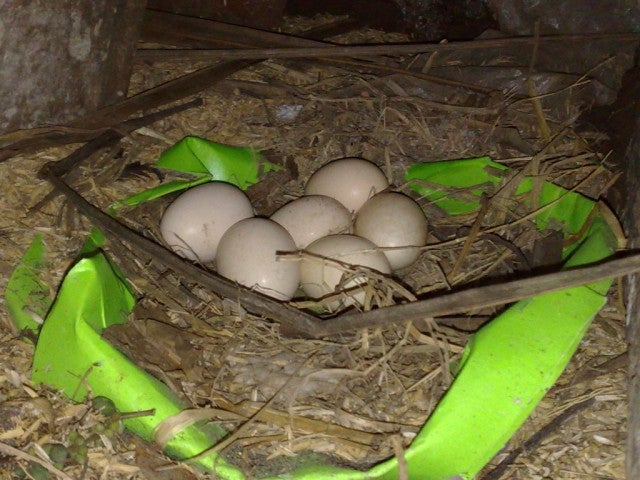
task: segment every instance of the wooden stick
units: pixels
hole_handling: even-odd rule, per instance
[[[72,168],[80,162],[86,159],[99,150],[114,145],[125,136],[137,129],[150,124],[174,114],[194,107],[201,106],[203,102],[199,97],[189,102],[161,110],[157,112],[141,117],[129,120],[106,130],[102,133],[54,165],[56,174],[62,177]],[[40,200],[28,210],[31,212],[39,210],[56,196],[56,192],[52,191]]]
[[[182,104],[160,110],[156,112],[140,117],[127,120],[108,129],[102,134],[78,149],[64,159],[55,164],[56,171],[62,172],[66,172],[89,155],[101,148],[108,146],[130,134],[131,132],[160,120],[189,109],[202,106],[204,102],[201,98],[196,98]]]
[[[480,200],[480,208],[464,243],[461,251],[450,273],[447,275],[449,284],[456,284],[455,279],[472,246],[479,234],[482,226],[482,223],[490,206],[490,201],[488,197],[483,194]]]
[[[137,112],[155,108],[196,94],[227,78],[228,76],[257,62],[244,60],[206,67],[142,92],[116,104],[102,108],[70,124],[72,126],[83,126],[87,128],[97,128],[126,120],[131,115]]]
[[[560,426],[583,410],[592,406],[595,402],[595,398],[591,397],[566,409],[566,410],[554,418],[520,446],[516,448],[511,452],[493,469],[481,478],[481,480],[500,480],[519,455],[526,451],[532,451],[546,438],[560,427]]]
[[[252,425],[262,417],[263,413],[268,411],[279,397],[281,393],[285,391],[297,377],[299,373],[304,366],[309,364],[316,354],[314,352],[298,366],[287,380],[273,395],[269,400],[265,403],[236,430],[219,442],[203,452],[185,461],[191,463],[206,457],[215,452],[219,452],[225,449],[247,432]]]
[[[73,480],[75,479],[64,472],[60,470],[50,463],[43,460],[35,456],[26,453],[20,450],[2,442],[0,442],[0,453],[4,455],[10,455],[19,459],[39,464],[47,470],[61,479],[66,480]]]
[[[87,201],[61,178],[70,167],[105,145],[96,141],[77,150],[61,161],[48,163],[40,170],[40,175],[49,180],[79,211],[116,240],[133,246],[137,254],[152,258],[190,280],[212,290],[223,297],[236,299],[252,312],[263,315],[281,324],[282,331],[287,334],[316,338],[373,327],[384,326],[426,318],[453,314],[486,307],[502,305],[544,293],[626,275],[640,271],[640,254],[636,253],[597,264],[500,283],[458,290],[422,300],[360,313],[342,315],[334,319],[324,320],[231,282],[183,259],[164,247],[132,230]]]
[[[236,299],[252,312],[261,314],[278,321],[295,332],[304,333],[309,332],[313,334],[318,330],[320,320],[313,316],[266,296],[240,286],[229,280],[213,274],[196,265],[184,260],[168,249],[132,230],[127,226],[103,212],[85,199],[56,175],[55,163],[48,163],[41,169],[40,174],[49,180],[59,192],[64,194],[71,203],[83,214],[89,218],[94,224],[119,241],[128,243],[134,246],[138,254],[149,257],[170,268],[177,273],[227,298]]]
[[[224,297],[236,299],[249,310],[279,322],[286,333],[316,338],[373,327],[397,324],[424,318],[457,313],[485,307],[502,305],[544,293],[626,275],[640,270],[640,253],[633,254],[589,266],[577,268],[500,283],[478,287],[468,288],[423,300],[355,314],[345,314],[331,320],[322,320],[312,315],[240,286],[186,261],[164,247],[137,233],[88,202],[54,173],[55,163],[44,165],[41,173],[82,213],[91,219],[93,223],[118,240],[131,244],[140,255],[150,257],[172,269],[177,273],[214,291]]]
[[[503,305],[545,293],[627,275],[640,271],[640,254],[636,253],[611,260],[604,261],[599,264],[565,270],[516,280],[465,289],[414,302],[382,308],[363,313],[347,314],[323,322],[320,335],[325,336],[365,328],[383,326],[425,318],[452,314],[487,307]]]
[[[133,119],[127,120],[128,115],[122,118],[117,116],[112,119],[112,123],[104,127],[93,128],[89,127],[78,130],[63,128],[59,129],[55,127],[50,128],[34,129],[33,136],[24,131],[19,140],[0,149],[0,162],[5,160],[26,149],[37,149],[59,144],[91,141],[100,143],[104,146],[118,140],[132,131],[182,111],[203,105],[202,99],[194,99],[194,100]],[[73,163],[86,157],[86,152],[82,147],[72,154],[77,158],[67,157],[64,161]],[[97,151],[96,144],[87,145],[87,149],[92,152]]]
[[[636,274],[628,278],[626,295],[627,311],[626,319],[627,325],[628,357],[628,385],[627,389],[628,403],[627,435],[626,444],[626,478],[632,479],[640,477],[640,275]],[[628,215],[634,228],[638,228],[636,219],[637,213]],[[638,167],[629,166],[627,170],[628,174]],[[629,208],[639,204],[637,200],[629,204]]]
[[[176,46],[195,45],[216,48],[221,45],[232,47],[295,47],[328,45],[319,39],[317,35],[324,35],[324,30],[313,29],[301,32],[298,36],[263,30],[246,26],[234,25],[203,18],[148,9],[144,13],[140,36],[142,41],[166,44]],[[309,31],[314,39],[304,38]]]
[[[249,49],[253,52],[258,48],[285,48],[289,51],[294,48],[333,48],[333,44],[318,41],[321,36],[327,33],[336,34],[335,30],[328,32],[323,28],[307,30],[301,34],[305,36],[309,35],[312,39],[259,30],[248,27],[230,25],[210,20],[146,10],[142,33],[144,40],[160,43],[165,43],[181,47],[218,49],[221,45]],[[334,58],[315,58],[316,61],[342,68],[353,67],[391,74],[396,73],[451,86],[469,89],[476,92],[488,94],[495,90],[483,86],[439,77],[390,65],[380,61],[332,57]]]
[[[90,113],[68,125],[36,130],[37,138],[32,138],[31,132],[24,132],[22,137],[15,132],[4,137],[20,139],[0,149],[0,163],[24,151],[31,151],[63,144],[89,141],[113,126],[124,121],[137,112],[150,110],[198,93],[225,79],[234,72],[259,62],[247,60],[227,62],[203,68],[147,90],[114,104]],[[240,38],[249,46],[253,46],[274,45],[286,46],[323,45],[322,42],[236,26],[200,19],[146,10],[145,15],[145,27],[161,40],[164,32],[168,31],[177,35],[184,35],[191,39],[194,31],[201,33],[203,39],[210,38],[212,29],[216,30],[220,39]],[[322,29],[310,29],[310,34],[321,35],[328,32]],[[344,23],[343,28],[349,28],[349,23]]]
[[[246,400],[238,404],[235,404],[216,394],[215,399],[216,404],[225,411],[229,411],[247,418],[257,415],[257,420],[282,426],[290,425],[294,428],[309,433],[318,433],[342,438],[346,438],[358,443],[365,445],[374,445],[376,441],[380,441],[380,435],[383,433],[374,433],[362,430],[357,430],[353,428],[344,427],[338,424],[332,423],[326,421],[303,417],[273,408],[265,408],[257,402],[253,402]]]
[[[280,59],[305,58],[321,58],[383,56],[393,56],[435,52],[463,51],[494,48],[509,48],[522,45],[534,45],[538,41],[542,43],[563,42],[577,42],[584,43],[604,41],[629,41],[640,40],[640,33],[613,33],[615,34],[549,35],[536,37],[528,36],[441,43],[423,43],[333,46],[266,48],[189,49],[158,49],[150,48],[137,50],[135,57],[136,61],[194,61]]]

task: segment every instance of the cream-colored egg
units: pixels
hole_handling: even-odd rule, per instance
[[[300,276],[298,262],[276,259],[276,251],[295,251],[296,247],[291,235],[280,225],[272,220],[254,217],[240,221],[227,230],[220,241],[217,258],[217,271],[221,275],[247,287],[279,300],[290,300],[298,287]]]
[[[342,204],[333,198],[322,195],[312,195],[299,198],[283,206],[272,215],[271,219],[281,225],[291,234],[297,247],[301,250],[317,239],[329,235],[350,232],[352,220],[351,214]]]
[[[368,240],[354,235],[343,234],[324,237],[315,241],[307,247],[307,251],[314,254],[354,266],[364,266],[378,271],[387,275],[391,270],[389,264],[384,254],[377,250],[375,245]],[[317,299],[334,292],[339,287],[344,275],[344,270],[327,262],[315,257],[305,257],[300,263],[300,274],[301,288],[311,298]],[[358,292],[354,296],[345,298],[344,305],[351,305],[355,302],[363,305],[365,297],[364,292]],[[350,288],[364,283],[364,276],[357,276],[345,283],[344,288]],[[339,308],[340,302],[332,302],[329,308],[334,309]]]
[[[231,184],[223,182],[212,182],[194,187],[181,194],[166,210],[162,218],[160,226],[161,234],[167,245],[179,255],[194,261],[207,262],[214,260],[220,239],[227,229],[240,220],[253,216],[254,212],[251,203],[245,194],[237,187]]]
[[[347,158],[330,162],[319,169],[309,178],[305,188],[305,195],[324,195],[334,198],[344,205],[350,212],[357,212],[364,203],[374,195],[386,189],[389,185],[383,172],[374,163],[358,158]]]
[[[355,233],[371,241],[380,247],[399,247],[408,246],[406,248],[383,250],[393,270],[397,270],[408,266],[415,262],[420,253],[419,247],[425,245],[427,240],[427,221],[421,208],[414,200],[404,194],[393,192],[384,192],[374,196],[364,204],[358,213],[355,223]]]

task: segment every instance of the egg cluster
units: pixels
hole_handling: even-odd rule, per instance
[[[419,257],[419,247],[427,243],[427,221],[420,207],[410,198],[400,193],[388,191],[389,185],[383,172],[373,163],[356,157],[334,161],[318,169],[307,182],[303,196],[283,206],[268,219],[255,216],[251,202],[239,188],[225,182],[212,182],[192,188],[179,196],[165,211],[160,226],[162,237],[169,247],[182,257],[203,263],[215,261],[218,273],[223,276],[278,300],[289,301],[300,288],[309,298],[318,299],[334,293],[338,287],[349,289],[365,282],[365,275],[352,275],[346,283],[342,284],[345,267],[363,266],[387,275],[410,265]],[[308,251],[299,262],[277,258],[276,252]],[[364,292],[350,297],[343,305],[364,302]],[[329,308],[339,308],[339,301]]]

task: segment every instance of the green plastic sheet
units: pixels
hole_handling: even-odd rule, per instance
[[[183,139],[162,153],[156,165],[161,168],[188,174],[192,178],[183,180],[173,180],[128,197],[111,205],[108,210],[113,214],[121,207],[132,207],[144,202],[156,199],[167,194],[184,190],[214,180],[227,182],[235,185],[244,190],[259,181],[259,176],[277,168],[277,166],[269,162],[255,149],[248,147],[240,147],[227,145],[194,136],[188,136]]]
[[[82,249],[80,258],[66,275],[56,298],[41,329],[34,356],[32,378],[35,383],[45,383],[60,389],[73,400],[82,401],[87,395],[108,397],[120,412],[152,410],[153,414],[124,420],[124,426],[149,441],[153,441],[155,429],[160,422],[183,411],[187,406],[164,384],[145,372],[99,336],[110,325],[125,323],[135,303],[135,298],[121,273],[98,248],[102,240],[100,232],[94,232]],[[188,458],[200,453],[226,435],[226,431],[213,423],[188,427],[177,434],[166,446],[166,453],[178,458]],[[215,469],[228,474],[237,471],[213,454],[199,462],[204,469]]]
[[[23,332],[37,333],[41,323],[51,304],[51,299],[49,295],[49,287],[38,277],[38,272],[45,268],[45,262],[44,258],[45,248],[41,235],[37,235],[23,257],[20,263],[14,270],[8,281],[5,293],[5,300],[9,313],[16,328]]]
[[[411,480],[471,479],[506,443],[557,379],[571,357],[594,316],[604,304],[611,281],[600,282],[550,293],[515,303],[479,331],[467,345],[451,387],[405,453]],[[88,394],[105,396],[112,399],[120,411],[155,409],[154,415],[128,420],[125,426],[150,441],[158,423],[186,408],[166,386],[137,367],[100,338],[100,333],[107,325],[125,322],[134,304],[133,295],[118,271],[97,248],[87,248],[82,257],[67,274],[42,328],[35,353],[33,379],[59,388],[78,401]],[[478,207],[477,201],[468,195],[458,198],[454,193],[470,186],[476,198],[503,179],[499,173],[506,168],[486,157],[413,165],[405,175],[412,188],[451,214],[469,213]],[[595,206],[591,200],[545,182],[539,200],[539,206],[552,205],[536,217],[538,228],[560,225],[567,236],[579,231]],[[585,265],[610,256],[617,247],[615,238],[604,220],[596,214],[582,240],[565,254],[566,266]],[[364,472],[327,466],[311,465],[275,478],[298,480],[343,479],[395,479],[398,475],[397,461],[393,458]],[[188,458],[206,449],[227,433],[213,424],[190,426],[175,437],[166,452],[179,458]],[[214,454],[199,462],[201,467],[214,471],[222,478],[232,480],[246,478],[242,472]],[[519,194],[531,190],[531,182],[525,179],[517,190]]]

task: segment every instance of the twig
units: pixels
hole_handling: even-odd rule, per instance
[[[480,208],[472,226],[467,236],[467,238],[459,255],[448,277],[449,279],[448,283],[451,284],[455,283],[455,278],[467,256],[472,245],[474,243],[480,232],[481,227],[487,212],[490,206],[490,202],[487,196],[483,195],[480,200]]]
[[[557,35],[517,37],[441,43],[426,43],[332,46],[268,48],[194,49],[137,49],[135,59],[139,61],[204,61],[227,60],[250,60],[284,58],[322,58],[378,56],[383,55],[405,55],[423,53],[461,51],[494,48],[509,48],[517,45],[556,42],[627,41],[640,40],[640,33],[617,33],[613,34]]]
[[[626,336],[628,344],[628,382],[627,391],[628,405],[627,416],[626,459],[625,464],[626,478],[630,479],[637,478],[640,474],[640,407],[640,350],[640,275],[636,274],[627,279],[627,292],[625,299],[627,303],[626,318],[627,328]],[[638,138],[634,137],[635,148],[629,150],[627,156],[631,158],[638,150]],[[637,219],[631,216],[630,226],[637,228]],[[633,179],[637,178],[630,168],[628,173],[633,175]],[[632,197],[633,201],[632,205],[637,205],[637,200]],[[632,239],[633,244],[638,245],[638,240]],[[627,191],[631,193],[630,187]]]
[[[541,135],[547,144],[545,150],[552,152],[554,151],[551,140],[551,131],[545,117],[541,100],[537,96],[537,91],[533,79],[535,72],[535,66],[537,59],[539,44],[540,46],[539,37],[540,21],[535,21],[534,32],[535,41],[529,67],[529,71],[526,80],[526,86],[528,95],[530,96],[536,118],[537,119]],[[536,210],[539,206],[540,194],[542,189],[543,183],[540,173],[540,161],[539,156],[534,155],[529,166],[533,184],[531,191],[531,206],[532,210]]]
[[[258,62],[249,60],[241,61],[220,62],[222,63],[203,68],[156,86],[116,103],[97,110],[65,126],[47,130],[39,129],[37,138],[22,138],[11,145],[0,147],[0,162],[27,150],[35,150],[52,146],[91,140],[108,128],[125,120],[137,112],[153,109],[198,93],[225,79],[235,72]],[[198,19],[194,20],[217,25],[226,31],[226,38],[239,38],[238,31],[249,32],[241,38],[250,37],[249,33],[255,33],[254,40],[258,42],[271,41],[278,45],[288,45],[287,40],[305,40],[279,34],[271,33],[245,27],[240,27]],[[167,26],[161,19],[186,20],[189,28],[191,17],[153,12],[147,9],[145,16],[151,25],[162,29]],[[21,138],[17,133],[13,138]],[[162,33],[166,36],[166,29]]]
[[[562,194],[558,198],[521,217],[511,222],[504,223],[482,230],[481,235],[489,234],[521,224],[530,220],[561,202],[565,197],[581,188],[598,173],[604,171],[603,166],[598,166],[576,185]],[[422,251],[440,249],[450,247],[465,242],[468,236],[464,235],[449,240],[428,244],[418,248]],[[413,183],[424,183],[428,185],[428,182],[414,180]],[[620,247],[625,246],[620,243],[621,238],[616,234]],[[500,189],[499,193],[504,193],[505,186]],[[523,172],[518,173],[519,178],[524,176]],[[391,250],[394,248],[386,248],[382,250]],[[461,199],[467,199],[462,194]],[[524,157],[530,159],[533,157]],[[495,198],[497,194],[492,195]]]
[[[565,410],[532,436],[520,446],[515,449],[493,469],[484,476],[481,480],[497,480],[501,478],[507,469],[523,451],[529,451],[536,447],[546,437],[565,422],[580,411],[591,406],[596,401],[594,396],[575,404]],[[571,382],[573,386],[585,380],[593,381],[595,377],[609,373],[625,366],[628,358],[628,351],[627,351],[597,365],[589,368],[587,371],[579,372]]]
[[[306,36],[311,35],[314,40],[271,32],[267,32],[246,27],[241,27],[208,20],[147,10],[144,23],[142,37],[149,41],[156,42],[169,41],[174,45],[180,46],[191,45],[194,41],[198,46],[203,45],[216,49],[220,44],[249,49],[252,52],[261,47],[271,48],[275,47],[286,48],[320,48],[324,47],[333,48],[331,44],[316,40],[327,33],[317,29],[312,29],[300,34]],[[463,88],[482,93],[492,93],[492,89],[468,83],[428,75],[422,72],[412,71],[387,65],[383,62],[374,60],[370,61],[351,58],[326,58],[316,58],[316,61],[339,67],[348,66],[377,71],[401,74],[439,83]],[[252,62],[262,60],[247,60]]]
[[[141,117],[123,121],[127,118],[114,117],[112,126],[93,128],[85,124],[81,130],[68,127],[56,127],[37,129],[32,132],[25,132],[18,136],[16,142],[0,147],[0,163],[21,151],[32,148],[41,148],[57,144],[92,140],[88,144],[75,151],[72,155],[65,158],[65,166],[85,158],[88,152],[92,153],[98,149],[109,145],[133,131],[184,110],[202,105],[202,99],[197,98],[191,101],[155,112]]]
[[[279,322],[288,333],[315,338],[377,326],[386,326],[431,316],[447,315],[479,308],[505,304],[544,293],[626,275],[640,270],[640,254],[630,255],[591,266],[578,268],[507,282],[466,289],[415,302],[383,308],[362,313],[346,314],[334,319],[324,321],[309,314],[242,287],[186,261],[164,247],[137,233],[88,202],[52,172],[56,164],[46,164],[40,172],[82,213],[90,218],[92,222],[119,241],[124,241],[134,246],[140,255],[151,257],[192,281],[211,289],[223,297],[236,298],[251,311],[264,315]]]
[[[326,63],[338,65],[346,65],[355,66],[366,69],[402,75],[417,78],[435,83],[468,89],[468,90],[485,94],[491,94],[497,91],[493,88],[485,87],[480,85],[446,78],[422,73],[418,71],[408,70],[380,63],[375,63],[363,60],[348,58],[337,58],[333,59],[325,58],[319,58],[318,60]]]
[[[262,417],[262,412],[270,409],[280,393],[286,390],[293,380],[297,378],[297,375],[305,365],[308,365],[311,360],[315,358],[315,354],[313,354],[299,365],[289,378],[274,394],[261,408],[236,430],[223,440],[212,447],[199,454],[184,461],[191,463],[206,457],[216,452],[222,451],[235,441],[253,425],[256,421]]]
[[[473,107],[439,102],[428,100],[418,97],[396,95],[390,96],[384,96],[385,100],[392,102],[398,102],[412,104],[417,104],[436,109],[470,115],[477,115],[481,116],[494,115],[498,113],[498,108],[486,107]],[[336,103],[357,102],[364,103],[371,102],[371,98],[359,96],[350,96],[346,97],[332,96],[322,96],[311,94],[300,94],[299,97],[312,101],[316,101],[326,103]]]
[[[327,320],[322,323],[318,335],[325,336],[365,328],[384,326],[426,317],[433,317],[506,304],[545,293],[551,292],[630,274],[640,270],[640,253],[605,261],[599,264],[577,268],[500,283],[465,289],[415,302],[383,308],[364,313],[346,314],[334,319]]]
[[[198,99],[138,118],[127,120],[128,117],[141,110],[159,107],[173,101],[180,100],[188,95],[161,96],[167,87],[172,81],[110,106],[97,111],[82,119],[62,127],[35,130],[33,136],[23,135],[20,140],[0,148],[0,163],[24,151],[29,151],[67,143],[86,142],[103,135],[115,138],[120,130],[127,133],[183,110],[197,106],[202,105],[202,100]],[[176,90],[184,93],[179,84],[174,83]],[[191,94],[199,93],[194,90]]]
[[[74,480],[73,478],[57,468],[48,462],[44,461],[37,457],[26,453],[20,450],[2,442],[0,442],[0,452],[6,455],[10,455],[27,461],[36,463],[40,465],[50,472],[54,474],[60,478],[64,480]]]
[[[617,370],[626,367],[628,362],[629,354],[628,350],[607,360],[592,366],[586,366],[586,368],[581,368],[574,377],[571,382],[571,387],[586,381],[592,382],[595,377],[616,371]]]
[[[581,188],[597,174],[604,170],[602,166],[598,166],[576,185],[562,194],[556,199],[534,210],[528,214],[521,217],[511,222],[495,226],[482,231],[482,233],[492,233],[508,227],[512,227],[532,219],[562,201],[565,197]]]
[[[408,322],[405,329],[403,336],[388,352],[378,359],[375,362],[362,372],[362,376],[368,376],[377,368],[387,362],[392,357],[396,354],[398,350],[404,346],[408,340],[410,331],[412,324]]]
[[[120,242],[124,241],[134,246],[138,254],[150,257],[170,268],[174,271],[227,298],[235,299],[252,311],[260,313],[278,321],[285,326],[297,332],[314,332],[320,320],[309,314],[297,310],[292,307],[272,299],[264,295],[242,287],[227,279],[218,276],[186,261],[161,245],[139,234],[117,220],[111,217],[86,200],[54,173],[55,163],[48,163],[41,169],[40,174],[49,180],[59,192],[63,193],[79,212],[90,218],[93,223]]]
[[[594,404],[595,398],[591,397],[566,409],[564,412],[557,416],[528,439],[528,440],[508,454],[506,458],[501,461],[496,467],[483,476],[481,480],[499,480],[513,463],[517,457],[525,451],[533,450],[536,447],[547,437],[568,420],[578,413]]]
[[[112,124],[123,120],[137,112],[159,107],[190,96],[195,95],[221,81],[236,72],[256,63],[252,61],[235,61],[203,68],[139,93],[122,101],[112,105],[104,107],[72,123],[71,126],[88,126],[97,128]]]
[[[40,174],[48,179],[79,211],[116,240],[132,245],[140,256],[150,257],[190,280],[212,290],[223,297],[236,299],[249,310],[279,322],[283,331],[288,334],[317,338],[371,327],[392,325],[432,316],[448,315],[480,308],[505,304],[544,293],[626,275],[640,270],[640,254],[630,255],[594,265],[501,283],[465,289],[415,302],[383,308],[361,313],[346,314],[332,320],[323,320],[236,284],[182,259],[166,248],[134,231],[87,201],[57,175],[63,174],[54,163],[49,163],[42,168]],[[559,202],[562,197],[515,222],[520,222]],[[486,230],[483,234],[508,226],[503,225]],[[584,183],[593,173],[579,183]]]
[[[398,480],[409,480],[408,465],[405,457],[404,450],[402,443],[401,437],[397,436],[393,436],[391,440],[398,467]]]
[[[126,121],[105,130],[103,132],[69,155],[55,164],[55,171],[57,175],[63,176],[78,163],[86,159],[99,150],[117,144],[119,140],[136,130],[140,128],[172,115],[191,108],[201,106],[203,102],[201,98],[197,98],[188,102],[158,111],[148,115]],[[48,194],[29,209],[29,213],[39,210],[57,195],[55,191]],[[99,133],[94,131],[94,135]],[[0,162],[4,159],[0,158]]]
[[[220,396],[215,396],[214,400],[219,407],[240,416],[244,419],[258,415],[258,419],[266,423],[271,423],[282,426],[289,425],[306,433],[319,433],[341,438],[347,438],[358,443],[365,445],[373,445],[380,440],[380,434],[341,426],[342,425],[291,414],[283,411],[272,408],[265,408],[255,402],[244,401],[239,404],[234,404]]]
[[[535,114],[543,139],[548,143],[551,139],[551,131],[545,117],[543,107],[535,87],[533,80],[532,73],[530,75],[526,81],[527,91],[533,106]],[[536,175],[535,171],[531,174]],[[534,160],[538,159],[534,156]]]
[[[533,74],[535,69],[535,65],[537,60],[540,43],[540,23],[539,19],[535,21],[534,26],[533,45],[533,49],[529,65],[529,73]]]
[[[505,108],[511,108],[519,104],[519,103],[531,101],[534,99],[541,99],[556,95],[571,89],[590,83],[589,75],[601,67],[612,61],[616,56],[611,56],[596,65],[580,76],[579,78],[569,85],[561,88],[557,90],[542,94],[538,94],[533,97],[531,96],[527,96],[519,98],[505,106]]]

